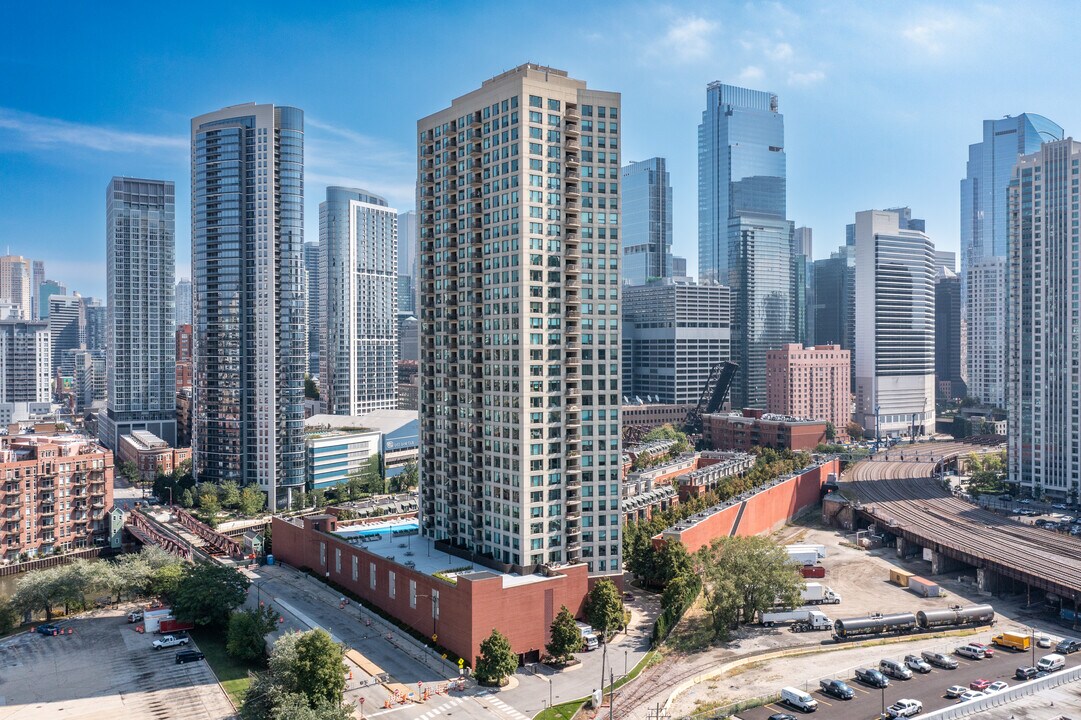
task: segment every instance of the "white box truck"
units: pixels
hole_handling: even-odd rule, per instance
[[[816,550],[812,549],[807,549],[795,547],[786,547],[786,551],[791,559],[805,566],[811,566],[817,564],[820,558]]]
[[[171,608],[160,608],[153,610],[146,610],[143,615],[144,628],[146,633],[154,633],[158,632],[162,620],[170,619],[173,617]]]
[[[827,556],[826,546],[821,544],[800,543],[796,543],[785,546],[789,549],[802,550],[814,550],[820,559],[826,558]]]
[[[801,593],[802,601],[807,604],[836,604],[840,603],[842,599],[840,595],[827,586],[820,583],[807,583]]]
[[[597,649],[599,646],[599,640],[594,629],[586,623],[578,621],[576,625],[582,638],[583,650],[590,651]]]

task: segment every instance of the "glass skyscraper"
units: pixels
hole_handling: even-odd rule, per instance
[[[254,483],[268,494],[269,508],[285,507],[290,493],[304,484],[303,393],[307,363],[303,233],[303,112],[295,108],[249,102],[192,119],[192,251],[194,300],[193,469],[197,481]]]
[[[622,282],[637,285],[644,284],[651,279],[672,277],[672,189],[664,158],[655,157],[644,161],[633,161],[622,168],[621,200],[623,212],[622,244],[623,250]]]
[[[332,186],[327,188],[326,200],[320,204],[320,231],[321,265],[325,270],[320,298],[325,311],[324,341],[320,348],[321,367],[319,375],[328,413],[341,415],[362,415],[376,410],[395,409],[397,405],[398,304],[397,211],[389,207],[386,200],[365,190]]]
[[[795,340],[794,294],[796,288],[793,258],[793,224],[786,219],[786,165],[783,121],[775,94],[731,86],[716,82],[707,85],[707,103],[699,129],[699,272],[702,281],[731,285],[733,310],[732,343],[740,369],[732,388],[732,406],[765,407],[765,351]]]
[[[314,376],[318,375],[320,371],[320,354],[322,326],[324,313],[324,306],[320,301],[322,284],[324,280],[320,259],[321,255],[319,242],[307,242],[304,246],[305,277],[307,302],[307,341],[308,373]]]
[[[961,182],[961,264],[967,334],[967,382],[970,395],[999,408],[1005,404],[1006,349],[1006,315],[1007,259],[1009,218],[1007,204],[1007,191],[1019,156],[1039,151],[1041,143],[1064,138],[1064,129],[1043,116],[1025,113],[1018,116],[983,121],[983,141],[970,145],[966,176]]]

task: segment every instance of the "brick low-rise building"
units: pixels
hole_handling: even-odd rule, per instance
[[[520,662],[539,662],[550,639],[550,626],[563,605],[581,617],[589,584],[586,564],[538,566],[536,573],[504,571],[446,553],[447,546],[416,534],[416,523],[383,523],[381,534],[370,525],[339,528],[335,517],[328,515],[312,515],[291,520],[273,518],[274,556],[295,567],[311,569],[425,635],[437,637],[437,643],[472,665],[480,652],[480,644],[495,629],[506,635]]]
[[[134,463],[143,479],[149,481],[154,479],[158,473],[171,474],[181,463],[191,460],[191,448],[173,448],[166,442],[152,433],[145,431],[134,431],[130,434],[121,436],[116,454],[121,461]]]
[[[113,505],[113,454],[93,440],[77,435],[41,436],[33,434],[0,437],[0,557],[10,562],[23,555],[31,557],[55,551],[66,551],[96,546],[105,542],[108,528],[107,510]]]
[[[749,452],[755,447],[767,447],[779,450],[812,451],[818,444],[826,442],[826,420],[808,420],[769,414],[757,409],[744,409],[743,413],[724,413],[703,415],[703,436],[715,450],[737,450]]]

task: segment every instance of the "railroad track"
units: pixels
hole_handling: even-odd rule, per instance
[[[955,555],[961,560],[1026,581],[1075,600],[1081,597],[1081,539],[1030,526],[978,507],[952,495],[932,476],[942,460],[973,452],[975,447],[962,443],[936,443],[893,450],[875,459],[859,462],[846,471],[844,480],[862,504],[862,510],[896,534],[907,534],[926,541],[926,546]]]

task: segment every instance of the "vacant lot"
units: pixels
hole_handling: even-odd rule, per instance
[[[234,710],[205,662],[176,665],[172,648],[155,652],[150,645],[153,637],[136,633],[125,621],[126,610],[107,610],[63,622],[62,627],[72,629],[74,633],[51,637],[24,633],[0,641],[0,716],[7,720],[62,718],[66,720],[117,720],[121,718],[146,718],[152,720],[217,720],[232,716]]]

